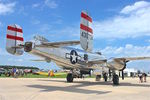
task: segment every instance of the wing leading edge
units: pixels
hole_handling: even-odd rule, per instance
[[[150,60],[150,57],[123,57],[121,58],[115,58],[112,60],[117,61],[123,61],[128,62],[134,60]]]

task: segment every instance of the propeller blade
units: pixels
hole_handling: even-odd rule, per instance
[[[122,80],[124,80],[124,70],[122,70]]]

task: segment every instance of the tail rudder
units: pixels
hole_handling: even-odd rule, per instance
[[[93,48],[93,34],[92,23],[92,19],[86,11],[82,11],[81,13],[81,17],[80,30],[80,43],[82,48],[86,51],[91,52]]]
[[[23,37],[23,31],[21,27],[18,25],[14,24],[12,25],[8,25],[7,29],[6,42],[6,49],[8,53],[15,55],[22,55],[23,53],[23,49],[21,48],[17,48],[17,46],[22,45],[23,45],[24,40]]]

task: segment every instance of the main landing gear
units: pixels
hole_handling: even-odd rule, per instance
[[[115,72],[113,75],[113,80],[112,78],[113,84],[114,85],[119,85],[119,77]]]
[[[73,81],[73,79],[76,78],[80,78],[82,77],[74,73],[68,73],[66,78],[68,83],[74,82]],[[113,78],[112,76],[113,85],[119,85],[119,77],[114,71],[113,74]],[[100,81],[101,77],[101,75],[97,75],[96,77],[96,81]],[[108,76],[107,78],[107,74],[106,77],[104,74],[104,79],[106,83]]]
[[[69,73],[68,73],[66,78],[67,82],[70,82],[68,83],[73,82],[73,79],[76,78],[83,78],[85,77],[82,75],[86,74],[90,74],[89,75],[91,74],[90,71],[84,71],[76,69],[72,70],[71,69]]]

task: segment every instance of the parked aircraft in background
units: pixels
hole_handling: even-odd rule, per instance
[[[100,52],[92,52],[93,46],[93,36],[94,34],[91,26],[92,22],[92,19],[86,11],[82,11],[81,14],[80,33],[80,41],[72,41],[54,42],[50,42],[46,39],[45,38],[40,36],[37,36],[34,38],[38,41],[34,42],[28,41],[24,43],[23,32],[22,28],[18,25],[14,24],[7,27],[7,34],[6,49],[10,54],[17,55],[22,55],[24,51],[31,54],[32,54],[40,57],[44,59],[36,60],[34,61],[44,61],[49,62],[53,61],[54,62],[60,67],[64,69],[69,69],[70,71],[71,72],[67,74],[67,82],[73,82],[74,77],[75,78],[81,78],[85,74],[91,74],[91,70],[97,70],[103,67],[109,68],[109,74],[113,73],[113,79],[112,79],[114,84],[118,84],[119,82],[119,78],[117,74],[115,74],[115,70],[123,71],[126,67],[126,63],[132,60],[139,60],[150,59],[150,57],[132,57],[112,58],[111,60],[107,60]],[[80,44],[83,49],[83,50],[76,49],[68,46],[80,45],[78,44]],[[98,74],[96,78],[99,78]]]

